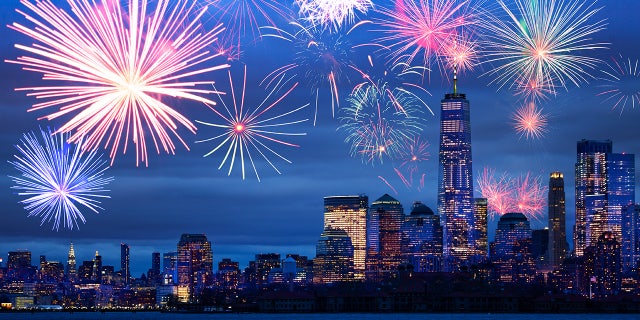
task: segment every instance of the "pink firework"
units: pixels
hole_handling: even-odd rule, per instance
[[[249,163],[259,182],[260,178],[256,165],[259,160],[263,160],[279,174],[281,174],[269,156],[274,156],[290,163],[288,159],[276,151],[278,146],[300,147],[299,145],[286,141],[279,137],[307,135],[303,133],[294,133],[285,131],[281,128],[306,122],[309,119],[290,119],[290,117],[308,106],[307,104],[294,109],[286,109],[282,111],[281,103],[298,86],[297,82],[290,84],[291,81],[281,77],[276,84],[265,96],[261,102],[254,101],[255,93],[247,97],[246,92],[246,67],[245,65],[242,86],[234,86],[231,71],[229,71],[230,97],[226,99],[219,95],[222,106],[221,110],[210,108],[219,118],[217,122],[196,121],[199,123],[214,128],[219,131],[214,137],[198,141],[196,142],[214,142],[215,145],[211,151],[204,155],[205,157],[213,154],[219,150],[227,150],[218,168],[222,168],[227,162],[229,166],[228,175],[230,175],[235,164],[239,162],[243,181],[245,177],[245,163]],[[249,107],[244,104],[252,103]]]
[[[339,30],[345,24],[350,24],[354,22],[358,12],[365,14],[369,9],[373,7],[373,2],[370,0],[295,0],[294,2],[299,8],[299,13],[305,20],[310,22],[315,25],[320,25],[330,29]]]
[[[520,212],[527,216],[529,219],[541,221],[544,219],[544,211],[546,204],[547,187],[543,185],[539,176],[533,178],[530,173],[527,173],[513,180],[514,202],[514,209],[518,212]]]
[[[453,42],[461,28],[473,25],[473,17],[469,12],[469,1],[428,0],[396,0],[394,9],[382,7],[377,10],[384,16],[376,23],[383,28],[381,31],[386,34],[377,40],[382,44],[392,49],[395,57],[407,55],[407,63],[411,64],[420,55],[425,65],[430,65],[433,61],[445,55],[447,46]]]
[[[14,22],[10,28],[28,36],[38,43],[31,46],[15,45],[30,54],[9,62],[21,65],[26,70],[42,73],[44,80],[57,83],[49,86],[20,88],[32,92],[28,95],[48,101],[35,104],[29,111],[54,108],[60,109],[44,118],[51,120],[61,117],[70,118],[57,132],[72,132],[69,142],[84,141],[84,150],[94,150],[100,145],[111,148],[112,164],[119,149],[126,153],[129,142],[135,143],[136,163],[145,162],[148,166],[147,146],[149,137],[157,152],[175,153],[175,146],[172,139],[173,135],[188,149],[186,144],[177,133],[178,123],[194,133],[196,128],[188,119],[168,105],[164,97],[181,98],[209,104],[216,104],[203,96],[216,92],[209,89],[213,81],[186,81],[191,77],[227,67],[227,65],[203,66],[217,55],[208,51],[222,28],[218,26],[203,33],[198,21],[207,9],[195,10],[195,3],[183,0],[157,0],[155,6],[148,6],[148,0],[127,0],[128,13],[119,0],[105,0],[98,5],[88,0],[67,0],[72,13],[56,7],[50,0],[37,1],[34,5],[26,0],[21,0],[22,5],[32,11],[33,15],[18,11],[36,26],[31,28]]]
[[[477,180],[477,185],[482,197],[487,198],[488,207],[488,211],[494,215],[494,217],[507,213],[512,207],[513,202],[510,182],[505,173],[498,178],[496,178],[495,171],[494,169],[484,168],[483,172],[479,176]]]
[[[457,72],[462,73],[473,70],[474,67],[478,64],[479,60],[477,55],[478,45],[468,34],[462,34],[450,39],[450,43],[446,45],[443,54],[446,61],[446,70],[456,69]]]
[[[517,133],[519,133],[521,137],[528,139],[538,139],[543,137],[548,132],[547,125],[547,115],[543,113],[542,108],[538,108],[535,103],[531,102],[516,110],[512,117],[514,123],[514,127]]]
[[[522,97],[526,101],[536,102],[556,95],[556,88],[553,81],[548,77],[532,77],[527,78],[523,77],[516,79],[516,83],[514,87],[515,95]]]
[[[542,184],[540,177],[533,177],[529,172],[516,178],[511,177],[504,173],[497,179],[493,169],[485,168],[477,181],[477,185],[483,198],[487,198],[488,210],[495,217],[502,215],[508,212],[519,212],[524,214],[530,219],[534,219],[540,221],[544,218],[544,210],[546,203],[547,187]]]

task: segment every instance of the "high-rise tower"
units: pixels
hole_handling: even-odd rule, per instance
[[[474,254],[475,248],[474,215],[471,138],[470,113],[470,104],[465,94],[457,92],[456,74],[454,71],[454,88],[453,93],[447,93],[441,103],[441,121],[439,159],[438,201],[438,211],[443,220],[444,225],[443,232],[443,251],[445,259],[456,264],[466,260]]]
[[[121,243],[121,275],[125,284],[129,284],[130,280],[130,259],[129,248],[128,244],[125,243]]]
[[[354,276],[357,280],[364,278],[366,250],[367,224],[368,197],[365,195],[357,196],[330,196],[324,198],[324,229],[340,229],[345,231],[350,238],[353,246]]]
[[[70,248],[68,253],[68,257],[66,269],[66,274],[67,278],[70,282],[74,282],[77,278],[77,274],[76,263],[75,253],[73,245],[73,243],[70,243]]]
[[[612,144],[610,140],[602,141],[582,140],[577,143],[577,161],[575,167],[576,223],[574,229],[574,242],[576,255],[581,256],[586,247],[596,245],[598,239],[603,232],[612,231],[617,240],[622,238],[622,209],[626,206],[633,204],[635,199],[635,158],[633,154],[622,154],[612,153]]]
[[[373,260],[378,260],[382,272],[385,273],[395,270],[402,263],[401,250],[401,238],[402,240],[401,228],[404,221],[404,211],[400,202],[387,194],[385,194],[373,202],[368,214],[369,217],[375,217],[375,219],[367,219],[367,236],[370,245],[374,243],[378,251],[374,252],[369,248],[368,254],[373,253],[375,257]],[[369,225],[370,220],[376,220],[378,223]],[[373,240],[371,234],[375,235]]]
[[[549,265],[554,268],[558,268],[567,255],[568,247],[566,239],[566,216],[565,195],[563,174],[560,172],[553,172],[550,176],[548,192],[548,222],[549,232],[548,249]]]
[[[210,242],[204,234],[182,234],[181,238],[177,246],[178,258],[177,256],[178,298],[181,302],[198,302],[199,295],[204,288],[213,282],[213,256]]]

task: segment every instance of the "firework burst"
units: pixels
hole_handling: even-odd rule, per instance
[[[508,7],[502,0],[497,1],[508,17],[504,20],[497,16],[491,16],[485,23],[488,39],[485,54],[487,62],[496,66],[485,74],[495,77],[491,82],[496,84],[501,88],[505,86],[514,89],[523,84],[535,83],[537,88],[543,84],[547,88],[566,87],[570,82],[577,86],[591,78],[588,70],[594,70],[600,63],[599,59],[584,55],[594,50],[606,48],[606,44],[591,41],[594,35],[605,28],[606,23],[602,20],[592,22],[600,8],[595,8],[595,2],[586,2],[578,0],[557,1],[553,0],[515,0],[516,10]]]
[[[547,125],[547,115],[543,113],[542,108],[538,108],[535,103],[531,102],[517,109],[512,116],[514,123],[514,127],[517,133],[519,133],[521,137],[528,139],[538,139],[543,137],[548,132]]]
[[[273,155],[289,163],[292,162],[274,150],[276,146],[282,146],[299,147],[299,145],[280,140],[278,136],[296,136],[307,135],[303,133],[293,133],[275,130],[280,127],[298,124],[305,122],[309,119],[295,120],[287,120],[290,116],[307,107],[309,104],[284,112],[280,112],[279,104],[297,87],[298,83],[289,84],[290,80],[285,79],[284,76],[277,80],[276,85],[269,91],[264,99],[254,107],[245,107],[246,81],[246,67],[245,65],[242,87],[234,87],[233,79],[229,70],[229,80],[231,96],[231,101],[225,101],[220,94],[219,96],[226,113],[219,111],[214,108],[210,108],[222,121],[222,123],[216,123],[200,121],[195,121],[201,124],[219,129],[223,132],[211,138],[198,141],[198,143],[213,141],[218,144],[204,156],[209,156],[228,145],[226,152],[218,168],[220,170],[228,161],[229,165],[228,176],[232,173],[237,157],[240,163],[243,181],[245,177],[245,159],[249,162],[259,182],[260,178],[254,159],[257,155],[265,161],[280,175],[280,171],[268,157]],[[283,94],[279,94],[280,90],[289,87]]]
[[[307,21],[315,25],[321,25],[329,29],[339,30],[344,24],[351,24],[355,21],[357,12],[364,14],[373,6],[372,0],[295,0],[295,4],[299,7],[299,14]]]
[[[456,38],[461,29],[474,24],[474,17],[469,8],[469,1],[421,0],[412,1],[406,0],[397,0],[393,8],[382,7],[377,10],[382,14],[383,18],[375,22],[382,27],[380,31],[386,34],[377,39],[378,42],[390,48],[394,57],[405,55],[409,65],[416,59],[421,58],[424,65],[429,65],[434,61],[446,55],[446,49]]]
[[[496,217],[504,214],[508,212],[519,212],[524,214],[530,219],[534,219],[540,221],[544,218],[544,209],[546,205],[546,197],[547,187],[542,184],[540,177],[535,177],[528,173],[515,178],[509,176],[505,173],[497,178],[493,169],[485,168],[477,180],[477,185],[483,198],[487,198],[488,207],[488,211]]]
[[[186,78],[226,67],[226,65],[202,67],[203,63],[217,56],[206,51],[222,28],[218,27],[201,34],[197,21],[207,8],[194,14],[194,5],[182,0],[157,0],[155,7],[148,6],[147,0],[128,0],[128,14],[123,11],[120,1],[108,0],[99,5],[87,0],[67,0],[74,15],[56,7],[50,0],[39,1],[34,4],[25,0],[21,3],[34,13],[36,18],[19,11],[28,20],[37,25],[34,29],[15,23],[9,27],[40,42],[31,46],[15,45],[19,49],[27,52],[33,56],[23,56],[12,62],[21,65],[26,70],[42,73],[45,81],[58,81],[56,86],[20,88],[36,98],[48,100],[34,105],[30,111],[59,107],[59,111],[43,117],[50,120],[65,116],[73,116],[57,132],[73,132],[69,142],[84,140],[83,148],[91,150],[104,143],[105,147],[111,146],[112,164],[119,149],[126,153],[129,140],[135,144],[136,164],[147,161],[147,139],[151,138],[157,152],[175,153],[172,135],[188,148],[177,132],[178,123],[195,133],[195,126],[186,118],[159,98],[164,97],[182,98],[199,102],[215,104],[203,96],[214,91],[197,88],[213,82],[185,81]]]
[[[295,48],[295,55],[292,62],[273,71],[263,81],[268,88],[277,79],[286,73],[292,73],[310,88],[314,97],[316,108],[314,118],[314,126],[316,123],[319,91],[321,87],[328,86],[331,94],[331,102],[332,116],[335,116],[335,106],[340,104],[338,84],[343,79],[345,70],[352,64],[350,58],[353,48],[347,36],[366,21],[357,24],[346,32],[331,32],[313,25],[306,26],[298,22],[289,23],[297,30],[293,34],[277,28],[265,27],[275,32],[264,35],[285,40],[292,43]]]
[[[101,209],[99,199],[110,197],[102,193],[109,191],[103,188],[114,179],[103,175],[109,167],[107,161],[94,151],[82,153],[82,138],[77,145],[66,142],[68,134],[53,134],[50,130],[46,131],[41,130],[41,141],[38,140],[36,133],[24,134],[20,145],[16,146],[20,154],[14,155],[15,161],[8,161],[20,172],[22,176],[10,176],[15,184],[12,189],[18,190],[18,195],[28,197],[21,202],[29,212],[28,216],[36,216],[41,218],[41,224],[53,222],[52,229],[59,230],[60,225],[71,230],[78,227],[78,218],[85,224],[85,218],[80,209],[84,207],[96,213]]]
[[[253,42],[261,37],[261,32],[260,27],[264,25],[275,26],[278,19],[282,19],[287,20],[291,19],[291,13],[288,7],[276,0],[199,0],[214,7],[217,21],[225,26],[228,40],[230,45],[240,50],[246,42]]]
[[[383,163],[383,156],[394,160],[401,156],[407,141],[418,135],[424,126],[421,114],[420,102],[411,95],[396,89],[387,90],[387,84],[361,86],[356,88],[347,99],[349,106],[343,108],[344,114],[340,119],[342,123],[338,129],[348,133],[345,141],[351,145],[351,156],[362,156],[363,161],[373,163],[377,160]]]
[[[638,60],[632,61],[630,58],[624,59],[620,56],[620,60],[613,58],[611,63],[608,64],[608,68],[601,72],[605,74],[602,80],[606,82],[599,86],[605,90],[596,95],[606,97],[603,102],[611,103],[613,109],[619,108],[621,113],[629,103],[634,110],[637,103],[640,104],[640,72]]]

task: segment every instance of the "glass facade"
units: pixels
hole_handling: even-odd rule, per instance
[[[439,157],[438,206],[439,215],[444,219],[443,242],[444,257],[453,262],[453,269],[458,262],[465,261],[475,253],[475,233],[471,231],[474,225],[473,189],[471,141],[470,110],[470,104],[465,95],[459,93],[445,94],[445,98],[441,102],[441,122]]]
[[[378,234],[378,239],[373,239],[374,243],[377,242],[378,252],[373,252],[369,248],[369,252],[375,255],[367,260],[374,261],[378,260],[380,264],[380,271],[384,273],[396,270],[402,261],[401,250],[401,238],[402,240],[401,228],[404,221],[404,211],[400,202],[387,194],[373,202],[369,211],[369,215],[375,215],[378,222],[378,231],[368,226],[368,239],[370,230],[373,234]]]
[[[340,229],[326,228],[321,235],[316,247],[316,256],[313,267],[313,282],[317,284],[322,284],[352,280],[354,276],[354,247],[351,240],[346,231]]]
[[[350,238],[353,246],[354,273],[356,278],[360,279],[364,279],[365,263],[367,246],[367,223],[368,197],[364,195],[356,196],[330,196],[324,198],[324,229],[340,229],[345,231]]]
[[[622,263],[623,271],[627,272],[636,267],[638,262],[640,259],[640,205],[634,204],[635,205],[630,205],[623,208],[622,221],[622,254]]]
[[[402,250],[408,261],[413,267],[414,271],[421,272],[436,272],[441,271],[442,257],[442,242],[443,232],[439,216],[435,214],[429,207],[420,202],[415,202],[410,215],[406,217],[403,226],[403,241]]]
[[[210,242],[204,234],[182,234],[181,238],[177,246],[177,276],[178,292],[179,294],[178,299],[182,302],[195,302],[201,291],[205,287],[212,284],[213,276],[213,256]]]
[[[488,257],[488,236],[487,232],[488,228],[488,203],[486,198],[474,198],[474,221],[473,230],[475,234],[474,238],[475,240],[475,254],[479,260],[483,260],[483,259]]]

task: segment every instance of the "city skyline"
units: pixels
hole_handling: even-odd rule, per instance
[[[430,159],[420,164],[426,175],[425,187],[407,189],[394,173],[391,162],[373,166],[349,155],[349,146],[343,142],[344,136],[335,130],[339,120],[332,118],[327,104],[319,107],[317,126],[304,126],[307,136],[294,139],[302,147],[284,151],[293,164],[279,163],[280,176],[265,166],[261,172],[262,183],[249,176],[243,182],[237,170],[229,177],[224,170],[217,170],[220,159],[201,158],[211,148],[193,142],[205,136],[184,134],[191,151],[178,147],[175,156],[151,153],[149,167],[135,167],[131,151],[118,159],[108,174],[116,178],[109,187],[111,199],[103,200],[104,211],[99,214],[87,213],[87,222],[74,231],[51,231],[48,225],[39,226],[39,219],[27,217],[25,210],[17,203],[20,199],[10,188],[14,169],[7,163],[16,152],[14,147],[23,133],[61,124],[55,121],[35,120],[44,114],[25,110],[36,101],[13,88],[40,82],[40,76],[3,62],[0,66],[1,82],[0,86],[2,121],[0,128],[0,149],[2,153],[0,170],[0,206],[4,221],[0,227],[0,253],[26,248],[36,255],[45,254],[49,259],[64,261],[70,241],[74,243],[77,261],[90,260],[98,249],[105,265],[119,266],[119,244],[125,242],[131,246],[131,274],[137,277],[151,266],[151,253],[173,251],[181,233],[205,233],[212,244],[214,262],[228,257],[245,265],[257,253],[296,253],[313,257],[323,222],[322,198],[327,196],[367,194],[373,200],[387,193],[400,201],[407,213],[413,201],[421,201],[433,210],[437,209],[438,143],[438,107],[440,99],[451,90],[451,85],[434,70],[425,86],[432,95],[424,98],[436,115],[427,117],[427,126],[421,135],[429,144]],[[562,172],[565,180],[567,223],[567,240],[572,248],[572,231],[575,219],[574,179],[575,149],[577,141],[611,139],[615,153],[640,154],[636,132],[632,129],[640,119],[639,110],[628,108],[622,113],[595,95],[601,90],[595,80],[578,88],[558,89],[558,95],[542,102],[545,111],[550,113],[548,134],[542,140],[529,140],[519,137],[511,127],[509,114],[523,102],[508,91],[489,86],[481,65],[477,71],[460,74],[458,87],[471,101],[474,176],[485,167],[516,174],[529,171],[545,180],[551,172]],[[607,19],[608,27],[595,37],[611,44],[610,49],[594,54],[607,61],[619,53],[634,60],[640,58],[636,49],[640,42],[634,15],[640,8],[640,4],[615,1],[598,1],[603,10],[597,15]],[[253,79],[260,78],[282,62],[274,55],[262,55],[262,48],[278,45],[268,38],[245,51],[246,61],[266,60],[267,67],[257,67]],[[31,40],[6,28],[6,36],[0,43],[1,60],[14,59],[22,53],[12,47],[14,43],[29,44]],[[0,3],[0,26],[24,21],[14,10],[23,6],[17,0]],[[183,103],[180,108],[199,114],[206,111],[202,105]],[[489,219],[489,237],[493,237],[497,219]],[[546,225],[547,218],[531,222],[533,229]],[[397,195],[378,177],[383,176],[396,188]],[[217,83],[224,83],[225,71],[215,75]],[[300,101],[305,100],[306,88],[295,93]],[[349,85],[340,88],[348,91]]]

